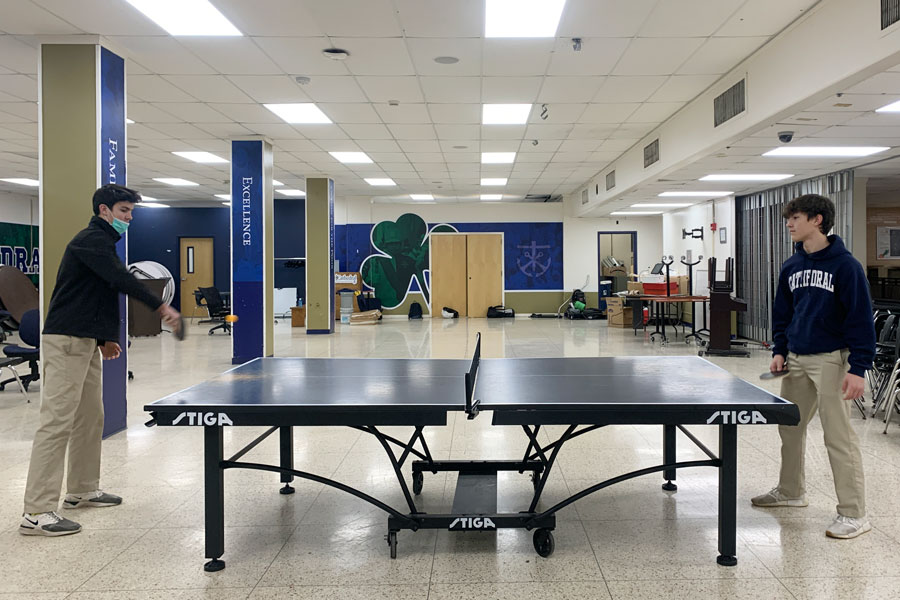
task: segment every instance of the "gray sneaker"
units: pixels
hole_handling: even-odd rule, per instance
[[[93,492],[85,494],[67,494],[63,503],[64,508],[70,509],[86,507],[103,507],[116,506],[122,503],[122,498],[118,496],[98,490]]]
[[[60,516],[55,511],[33,514],[28,513],[24,514],[19,529],[20,534],[27,535],[60,536],[74,534],[79,532],[83,529],[80,524]]]
[[[872,528],[870,522],[865,516],[860,518],[854,518],[848,517],[838,514],[830,526],[826,529],[826,536],[841,539],[851,539],[870,531]]]
[[[808,501],[805,495],[796,498],[792,498],[787,496],[781,492],[780,487],[776,487],[764,494],[751,498],[752,505],[760,507],[804,507],[808,506]]]

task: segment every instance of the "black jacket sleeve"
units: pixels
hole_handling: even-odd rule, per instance
[[[68,246],[78,260],[117,291],[134,298],[154,310],[158,309],[162,305],[162,301],[126,269],[114,251],[100,245],[90,245],[82,243],[78,243],[74,241]]]
[[[776,292],[772,314],[772,319],[773,345],[772,351],[773,355],[781,355],[786,358],[788,354],[788,343],[786,331],[793,318],[793,300],[792,293],[788,284],[786,271],[783,267],[779,277],[778,285]]]

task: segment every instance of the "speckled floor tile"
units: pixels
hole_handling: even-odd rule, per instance
[[[794,600],[793,596],[777,579],[734,579],[688,580],[670,579],[663,581],[607,581],[612,600],[657,600],[663,598],[667,600]]]
[[[270,587],[258,586],[250,596],[248,600],[426,600],[430,597],[427,585],[381,585],[339,586],[308,586]]]
[[[877,577],[817,578],[782,578],[781,581],[797,600],[894,600],[900,596],[900,577],[894,576],[875,576]]]
[[[546,582],[478,583],[454,584],[432,584],[428,600],[520,600],[524,598],[538,598],[542,600],[605,600],[610,598],[606,583],[589,581],[573,582]]]
[[[78,591],[68,596],[66,600],[246,600],[253,589],[248,587],[246,588],[225,588],[185,590],[163,589],[127,591],[118,590],[114,591]]]

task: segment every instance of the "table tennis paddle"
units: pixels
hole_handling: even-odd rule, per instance
[[[785,375],[790,372],[786,369],[780,371],[767,371],[760,375],[759,380],[768,380],[777,378]]]
[[[183,317],[179,316],[177,324],[173,329],[173,334],[178,341],[184,340],[186,334],[185,325]]]

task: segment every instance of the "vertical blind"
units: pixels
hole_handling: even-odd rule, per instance
[[[736,197],[736,294],[747,302],[747,312],[738,312],[738,334],[745,338],[760,341],[772,341],[771,312],[781,266],[794,252],[782,213],[783,206],[798,196],[814,193],[828,197],[836,204],[835,225],[831,232],[841,237],[847,246],[851,248],[853,170],[846,170],[766,190],[760,193]]]

